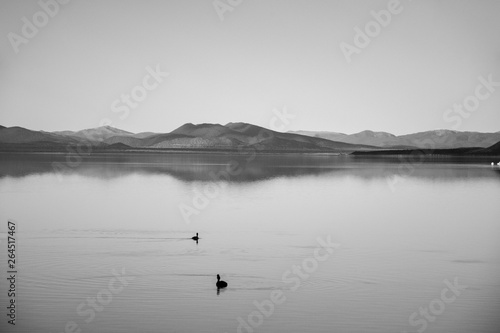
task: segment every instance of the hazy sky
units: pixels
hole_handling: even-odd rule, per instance
[[[99,126],[105,118],[115,127],[135,132],[145,131],[168,132],[185,123],[223,123],[241,121],[269,127],[275,110],[285,109],[294,116],[285,130],[321,130],[351,133],[369,129],[401,134],[439,128],[492,132],[500,131],[500,83],[485,85],[478,77],[500,82],[500,0],[467,1],[453,0],[402,0],[397,7],[392,1],[236,0],[219,0],[217,12],[213,0],[109,1],[72,0],[68,4],[49,5],[52,16],[45,14],[39,2],[31,0],[0,0],[0,125],[21,126],[38,130],[76,130]],[[349,63],[341,47],[342,42],[355,46],[355,27],[372,29],[369,45],[359,37],[357,53],[351,54]],[[379,12],[389,7],[394,11],[389,18],[381,14],[384,27],[376,21],[371,11]],[[168,76],[156,79],[147,76],[159,66],[160,72],[169,72]],[[452,111],[453,104],[464,104],[470,111]],[[128,107],[122,96],[133,94]],[[32,23],[38,24],[38,32],[29,29]],[[41,0],[48,4],[56,0]]]

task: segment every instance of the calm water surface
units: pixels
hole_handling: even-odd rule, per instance
[[[500,169],[490,167],[489,161],[434,160],[409,164],[396,160],[300,155],[260,156],[248,162],[245,156],[176,154],[164,155],[109,155],[87,156],[68,168],[65,155],[34,154],[30,155],[2,154],[0,158],[1,308],[0,332],[135,332],[418,332],[499,332],[500,292]],[[17,221],[17,322],[15,328],[7,324],[7,264],[6,233],[8,219]],[[218,273],[230,286],[218,294],[215,286]],[[318,242],[318,238],[335,244],[328,253]],[[448,284],[468,286],[453,292]],[[201,238],[198,244],[189,238],[197,232]],[[273,304],[271,295],[279,294],[279,302]],[[53,167],[52,161],[58,161],[67,167]],[[228,176],[227,170],[237,170]]]

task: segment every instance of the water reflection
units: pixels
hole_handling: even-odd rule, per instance
[[[480,178],[500,178],[500,167],[490,167],[488,159],[478,159],[472,160],[452,158],[427,159],[423,161],[411,161],[396,157],[376,158],[352,156],[312,155],[299,154],[261,155],[251,157],[243,155],[215,154],[175,154],[99,154],[88,156],[72,157],[68,164],[68,156],[64,154],[1,154],[0,177],[23,177],[36,174],[48,174],[69,175],[76,174],[84,176],[105,179],[118,178],[132,174],[153,175],[166,174],[184,182],[201,181],[253,182],[282,177],[320,176],[326,174],[335,177],[352,176],[369,180],[373,179],[401,177],[419,178],[433,180]]]
[[[287,298],[265,322],[261,330],[271,332],[399,332],[412,329],[407,317],[440,295],[444,280],[457,278],[470,287],[455,303],[447,305],[446,313],[428,327],[432,332],[458,332],[457,327],[464,327],[463,332],[497,332],[496,318],[500,308],[499,208],[498,203],[500,169],[480,160],[429,159],[424,163],[406,163],[396,158],[391,159],[308,155],[257,156],[255,160],[221,154],[99,155],[85,157],[77,167],[61,171],[52,169],[52,161],[65,162],[66,155],[0,155],[0,220],[17,219],[20,223],[21,292],[24,299],[19,331],[63,332],[67,321],[74,321],[86,332],[236,332],[240,324],[236,318],[247,319],[256,309],[254,301],[263,304],[275,289],[287,291]],[[89,323],[77,313],[77,306],[108,286],[111,269],[123,270],[136,279]],[[338,250],[293,291],[283,274],[308,262],[317,246],[316,239],[327,235],[343,246]],[[205,189],[203,182],[213,180],[212,176],[234,167],[236,162],[243,168],[226,180],[232,182],[201,208],[192,204],[198,189]],[[189,225],[178,210],[181,202],[200,209],[199,215],[193,215]],[[229,290],[217,290],[215,277],[218,272],[230,285]],[[389,189],[388,181],[407,177],[394,192]],[[0,280],[0,290],[8,290],[7,279]],[[7,331],[7,322],[1,321],[0,332]],[[0,306],[7,307],[4,299],[0,297]],[[192,243],[197,232],[199,244]]]

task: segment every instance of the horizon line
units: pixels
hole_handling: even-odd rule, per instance
[[[328,133],[344,135],[353,135],[369,131],[376,133],[384,133],[393,135],[397,137],[407,135],[428,132],[445,131],[463,133],[473,133],[490,134],[499,133],[500,131],[492,132],[487,132],[467,130],[459,130],[442,128],[422,130],[404,134],[396,134],[387,131],[367,129],[358,132],[348,133],[331,130],[312,130],[308,129],[290,130],[282,132],[277,130],[270,129],[267,127],[246,122],[240,121],[230,121],[225,124],[217,123],[205,123],[207,122],[198,123],[186,122],[170,131],[160,132],[147,130],[145,131],[140,131],[136,132],[109,125],[105,125],[74,130],[65,129],[59,130],[49,131],[41,129],[32,129],[18,125],[8,126],[0,124],[1,127],[8,128],[17,127],[33,131],[52,133],[63,132],[67,131],[72,132],[78,132],[106,127],[115,129],[133,134],[146,133],[164,134],[169,133],[185,125],[190,124],[197,126],[204,125],[214,125],[225,126],[232,123],[238,123],[247,124],[267,129],[272,131],[284,133],[308,132],[323,133]]]

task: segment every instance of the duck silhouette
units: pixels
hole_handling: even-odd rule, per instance
[[[199,239],[198,234],[197,232],[195,237],[194,235],[191,239],[195,240],[196,241],[200,240]]]
[[[216,285],[218,289],[226,288],[228,286],[227,282],[220,280],[220,276],[221,275],[217,274],[217,281]]]

